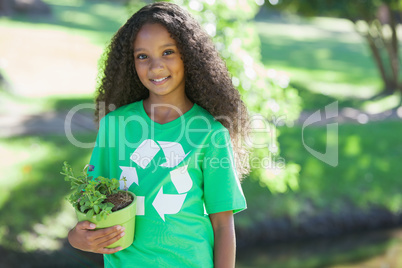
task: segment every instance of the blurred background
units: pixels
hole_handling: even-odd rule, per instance
[[[253,159],[263,159],[242,182],[249,208],[235,216],[238,248],[237,267],[354,267],[402,267],[402,164],[402,117],[399,49],[400,45],[402,0],[365,0],[355,1],[337,0],[174,0],[194,15],[213,39],[232,75],[233,84],[239,89],[253,117],[253,125],[258,130],[253,133],[254,148],[252,154]],[[93,122],[93,99],[96,86],[98,62],[109,40],[121,25],[140,7],[154,1],[124,0],[0,0],[0,267],[102,267],[102,256],[80,252],[70,247],[66,240],[67,231],[76,223],[73,209],[65,199],[70,187],[60,174],[62,164],[66,159],[78,171],[88,162],[97,129]],[[71,123],[71,135],[66,135],[65,123]]]

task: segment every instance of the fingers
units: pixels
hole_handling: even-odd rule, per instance
[[[100,233],[100,237],[99,235],[94,241],[97,245],[98,244],[103,247],[108,245],[111,244],[111,243],[104,245],[105,241],[106,242],[114,241],[112,243],[113,243],[123,237],[125,233],[124,232],[125,228],[120,226],[113,226],[111,230],[101,230],[105,232]]]
[[[83,222],[78,222],[76,226],[76,229],[81,230],[92,230],[96,228],[96,225],[88,221],[81,221]]]
[[[118,247],[114,248],[110,248],[112,249],[106,248],[104,248],[100,249],[98,253],[103,254],[112,254],[117,252],[123,249],[122,247]]]
[[[98,242],[102,242],[118,235],[124,231],[124,228],[121,226],[118,225],[110,227],[101,229],[94,231],[89,232],[88,236],[89,235],[91,239],[92,240],[96,241],[94,240],[102,239]]]
[[[119,234],[113,237],[112,237],[109,239],[99,243],[99,247],[106,247],[112,244],[122,238],[125,234],[124,232],[123,232]],[[95,241],[98,243],[98,240]]]
[[[110,245],[117,241],[125,235],[124,231],[124,227],[118,225],[98,230],[93,230],[96,228],[95,224],[91,223],[88,221],[82,221],[84,222],[79,222],[69,235],[69,241],[72,246],[78,249],[98,253],[107,254],[111,254],[117,252],[123,248],[119,247],[111,249],[104,248]]]

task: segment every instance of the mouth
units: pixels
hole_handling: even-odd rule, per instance
[[[160,84],[164,82],[169,78],[170,78],[170,76],[166,76],[168,77],[165,77],[157,79],[150,79],[151,82],[158,84]]]

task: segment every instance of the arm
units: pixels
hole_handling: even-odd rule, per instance
[[[235,258],[236,246],[234,224],[233,215],[233,211],[224,211],[226,212],[215,213],[209,215],[212,225],[214,232],[215,243],[214,244],[214,267],[219,268],[231,268],[235,267]]]
[[[117,241],[124,236],[124,229],[120,226],[115,226],[103,229],[95,230],[96,226],[88,221],[84,221],[78,223],[73,229],[69,231],[68,236],[68,240],[72,247],[80,250],[97,253],[106,254],[111,254],[119,251],[123,248],[120,247],[109,249],[105,247]]]

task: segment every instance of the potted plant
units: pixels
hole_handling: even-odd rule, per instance
[[[76,176],[70,165],[65,161],[61,174],[65,176],[65,180],[70,182],[73,191],[68,198],[68,201],[74,206],[78,221],[89,221],[95,224],[98,229],[119,225],[125,227],[125,236],[116,242],[106,248],[114,248],[119,246],[124,249],[132,244],[134,238],[136,207],[136,196],[125,188],[124,190],[119,190],[120,181],[114,178],[112,179],[101,177],[94,178],[88,175],[88,171],[93,171],[94,166],[90,165],[86,165],[83,170],[83,175]],[[123,177],[124,185],[126,180]]]

